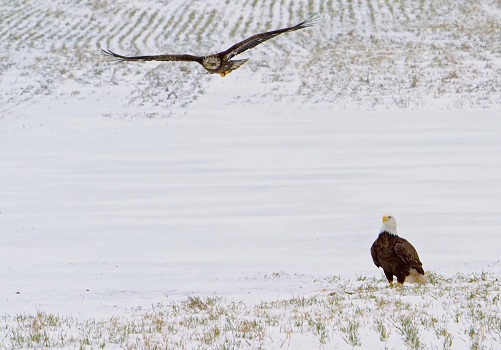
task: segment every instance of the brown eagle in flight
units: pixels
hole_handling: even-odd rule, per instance
[[[386,214],[382,217],[383,223],[378,237],[371,247],[371,253],[373,261],[377,267],[382,267],[386,277],[391,285],[393,282],[393,276],[397,276],[397,281],[399,285],[403,285],[404,281],[411,283],[426,283],[427,279],[424,275],[424,271],[416,249],[405,239],[398,236],[396,226],[397,226],[395,218],[392,215]]]
[[[125,56],[117,54],[109,50],[101,49],[104,53],[113,57],[121,61],[193,61],[199,63],[211,74],[218,73],[223,77],[244,64],[249,59],[235,60],[230,60],[235,56],[264,42],[274,37],[283,33],[294,31],[317,24],[319,20],[318,16],[313,16],[294,26],[258,34],[252,36],[232,46],[227,50],[217,53],[205,56],[197,56],[186,54],[174,54],[138,56]]]

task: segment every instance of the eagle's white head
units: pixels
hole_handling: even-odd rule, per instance
[[[383,223],[380,230],[380,233],[385,232],[385,231],[391,234],[396,235],[397,235],[397,225],[396,220],[393,215],[389,214],[384,214],[382,217],[382,221]]]

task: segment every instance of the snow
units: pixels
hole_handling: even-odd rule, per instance
[[[498,260],[501,237],[495,233],[500,224],[501,146],[497,113],[488,111],[419,111],[349,112],[299,106],[269,113],[267,106],[247,106],[244,111],[229,107],[218,113],[210,112],[213,97],[222,95],[221,91],[202,97],[193,109],[176,118],[145,120],[117,120],[91,116],[83,117],[49,111],[38,122],[31,119],[5,120],[0,155],[4,170],[1,174],[3,243],[1,247],[4,310],[9,312],[32,311],[39,308],[94,314],[117,304],[117,293],[125,306],[193,293],[246,294],[249,287],[246,277],[280,271],[318,276],[335,274],[345,277],[379,274],[367,251],[378,232],[382,213],[390,211],[399,221],[399,232],[416,246],[427,269],[449,274],[467,265],[480,267]],[[251,288],[266,288],[258,283]]]
[[[320,281],[336,276],[342,279],[382,275],[370,259],[369,248],[379,232],[382,213],[390,212],[397,218],[399,233],[415,245],[426,270],[449,277],[459,271],[500,273],[499,252],[501,245],[501,121],[499,117],[499,52],[484,52],[489,62],[484,66],[469,50],[434,66],[412,67],[413,71],[425,74],[416,90],[408,89],[408,59],[395,60],[385,74],[386,63],[358,62],[355,54],[349,57],[354,68],[332,66],[325,73],[319,69],[306,73],[298,67],[325,67],[326,62],[310,60],[302,47],[298,53],[298,66],[291,56],[267,63],[274,54],[288,52],[321,35],[303,34],[270,45],[271,54],[255,48],[248,63],[225,78],[205,75],[200,66],[170,70],[163,65],[115,65],[93,59],[75,67],[78,57],[65,58],[65,49],[57,39],[47,51],[41,45],[28,48],[35,56],[16,63],[0,55],[2,105],[0,109],[0,315],[33,314],[40,310],[87,319],[132,315],[139,308],[182,300],[191,295],[218,296],[257,303],[300,295],[320,294],[326,283]],[[99,55],[97,47],[124,47],[127,37],[138,50],[157,49],[161,39],[180,44],[175,38],[166,38],[156,24],[149,36],[127,27],[110,29],[110,38],[93,28],[78,31],[81,15],[87,22],[95,9],[74,17],[64,26],[76,32],[75,46],[83,32],[89,34],[89,43],[81,55]],[[394,45],[417,48],[437,34],[437,27],[423,41],[402,29],[403,18],[393,21],[380,17],[366,23],[366,4],[354,18],[343,18],[342,35],[348,35],[354,23],[363,23],[362,36],[349,41],[378,46],[363,35],[383,32]],[[214,42],[224,47],[247,29],[241,28],[221,39],[212,34],[201,46],[201,51]],[[275,2],[272,25],[298,18],[280,10]],[[205,12],[172,0],[172,17],[177,18],[185,11]],[[13,58],[20,57],[13,37],[0,31]],[[454,59],[466,57],[458,66],[459,77],[445,80]],[[307,335],[288,344],[316,347],[319,342]],[[54,57],[60,76],[47,68],[40,58]],[[364,344],[380,344],[374,334],[363,330]],[[47,27],[46,38],[72,38]],[[182,42],[183,48],[197,39],[198,28]],[[499,19],[499,9],[483,4],[494,20]],[[68,10],[64,3],[53,4],[49,11]],[[100,18],[96,24],[102,31],[112,25]],[[426,51],[425,62],[437,62],[432,51]],[[13,14],[6,23],[15,28],[13,9],[3,4]],[[439,35],[447,52],[449,36]],[[169,8],[156,4],[155,11],[165,10],[170,18]],[[476,87],[453,92],[456,85]],[[138,11],[133,18],[149,23]],[[260,30],[257,24],[247,23],[254,32]],[[22,31],[21,37],[30,41],[31,36]],[[235,17],[229,16],[228,22],[236,25]],[[34,14],[37,6],[26,4]],[[390,61],[401,53],[392,51]],[[287,65],[282,71],[274,64]],[[124,13],[135,7],[127,4]],[[229,9],[238,13],[238,4]],[[475,17],[466,24],[475,26]],[[367,64],[375,64],[368,74]],[[204,8],[215,6],[210,0]],[[367,77],[367,84],[357,78]]]

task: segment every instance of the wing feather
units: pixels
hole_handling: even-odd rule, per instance
[[[371,247],[371,254],[374,264],[379,268],[381,265],[378,259],[376,248],[376,242],[374,242],[374,243]]]
[[[174,55],[157,55],[135,56],[125,56],[115,53],[110,50],[106,50],[102,49],[105,54],[111,56],[116,59],[120,61],[193,61],[201,63],[202,57],[184,54]]]
[[[254,35],[234,45],[222,53],[227,58],[225,59],[230,59],[235,56],[247,50],[255,47],[258,45],[283,33],[294,31],[304,28],[312,26],[318,23],[321,17],[315,16],[311,16],[311,17],[298,24],[297,25],[285,28],[262,33]]]
[[[412,267],[421,267],[422,265],[417,252],[415,248],[405,239],[401,239],[400,241],[395,244],[394,249],[395,252],[401,259]]]

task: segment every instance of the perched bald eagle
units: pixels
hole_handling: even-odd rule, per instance
[[[294,31],[314,25],[318,23],[319,17],[313,16],[294,26],[258,34],[252,36],[232,46],[227,50],[217,53],[205,56],[197,56],[186,54],[177,54],[173,55],[169,54],[159,55],[137,56],[125,56],[117,54],[109,50],[101,49],[104,53],[113,57],[121,61],[193,61],[199,63],[211,74],[218,73],[222,78],[245,63],[249,59],[235,60],[230,60],[235,56],[264,42],[274,37],[283,33]]]
[[[371,247],[371,253],[373,261],[377,267],[382,267],[386,277],[391,285],[393,282],[393,276],[397,276],[397,282],[401,285],[406,281],[410,283],[426,283],[427,279],[424,274],[424,271],[416,249],[406,240],[397,235],[397,226],[395,218],[391,215],[385,214],[382,218],[383,223],[378,237]]]

